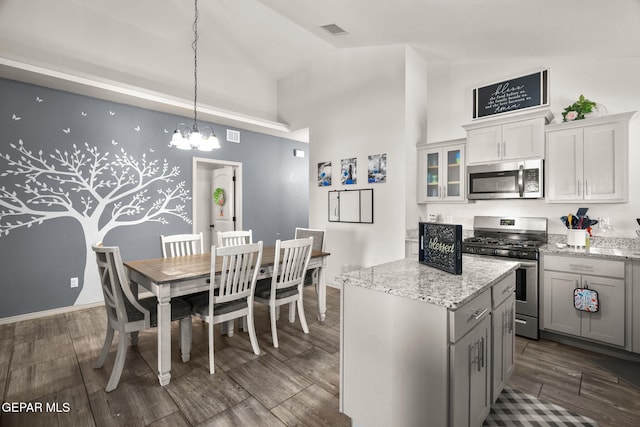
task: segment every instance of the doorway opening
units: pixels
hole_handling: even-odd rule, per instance
[[[193,222],[192,227],[193,233],[203,233],[203,239],[206,253],[215,241],[216,231],[242,230],[242,163],[229,161],[193,157],[193,186],[192,190],[193,198],[192,202]],[[218,197],[213,197],[215,192]]]

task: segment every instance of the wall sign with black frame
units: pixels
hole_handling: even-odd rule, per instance
[[[357,190],[337,190],[328,192],[328,221],[333,222],[368,223],[373,223],[373,189],[361,189]]]
[[[473,89],[473,119],[477,119],[489,116],[508,113],[520,110],[549,105],[549,87],[548,70],[544,70],[534,73],[495,83],[485,86]]]

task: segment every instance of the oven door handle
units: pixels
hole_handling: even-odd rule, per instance
[[[525,165],[521,164],[519,165],[518,176],[519,197],[524,197],[524,166]]]
[[[537,262],[526,261],[522,260],[517,260],[517,259],[514,261],[518,261],[520,264],[520,268],[533,268],[538,266]]]

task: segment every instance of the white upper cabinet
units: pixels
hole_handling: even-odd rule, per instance
[[[547,109],[511,117],[477,122],[463,126],[467,132],[467,165],[492,163],[505,160],[514,160],[545,157],[544,148],[544,126],[554,117]]]
[[[436,202],[466,202],[465,169],[465,139],[460,139],[441,143],[425,144],[418,144],[417,149],[418,166],[417,203]]]
[[[629,121],[636,112],[631,112],[550,125],[546,129],[546,160],[545,193],[547,202],[577,202],[587,200],[593,202],[626,202],[628,198],[628,135]]]

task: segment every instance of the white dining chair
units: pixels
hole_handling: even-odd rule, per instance
[[[295,239],[313,237],[313,245],[312,247],[314,251],[324,251],[325,241],[325,230],[320,229],[300,228],[295,228]],[[316,293],[318,292],[319,274],[319,268],[315,268],[308,271],[305,278],[304,286],[314,285],[316,289]]]
[[[303,298],[303,283],[311,255],[313,242],[313,238],[295,239],[283,241],[276,240],[273,273],[272,279],[263,279],[256,285],[255,296],[255,301],[265,304],[269,307],[273,345],[278,349],[277,324],[277,308],[283,305],[296,302],[301,325],[305,334],[309,333],[304,311]],[[292,324],[295,320],[295,310],[290,310],[289,320]]]
[[[202,232],[195,234],[191,234],[161,235],[161,246],[163,258],[178,256],[183,256],[195,254],[204,253],[203,234]]]
[[[211,375],[215,372],[214,355],[214,324],[223,323],[247,316],[247,320],[249,336],[254,354],[259,355],[260,351],[255,331],[253,312],[253,302],[257,276],[262,257],[263,242],[253,244],[219,247],[211,246],[211,281],[208,299],[195,302],[191,313],[208,323],[209,357],[209,366]],[[220,274],[215,274],[217,258],[221,258],[222,268]]]
[[[123,369],[128,347],[127,336],[131,334],[132,345],[137,345],[137,333],[144,330],[157,326],[157,300],[155,296],[142,299],[137,299],[130,288],[136,284],[130,284],[122,260],[119,247],[107,247],[99,243],[91,246],[95,253],[104,299],[107,316],[107,331],[103,347],[98,357],[95,367],[97,369],[102,367],[110,350],[115,331],[118,331],[118,344],[115,362],[105,390],[107,392],[114,390],[118,385]],[[171,320],[180,320],[180,338],[183,361],[188,361],[190,356],[191,340],[191,305],[180,298],[171,298]]]
[[[243,244],[249,244],[253,243],[252,236],[252,230],[233,230],[235,231],[218,232],[217,237],[217,246],[220,247],[231,246]]]

